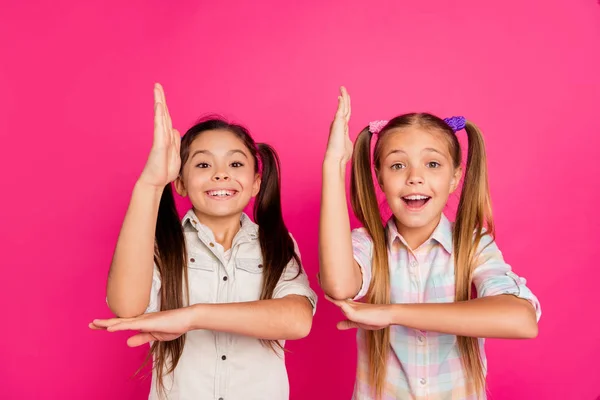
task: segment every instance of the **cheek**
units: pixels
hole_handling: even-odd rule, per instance
[[[447,194],[451,191],[451,187],[452,177],[448,174],[439,174],[432,177],[429,181],[431,188],[439,194]]]
[[[245,192],[246,191],[251,191],[255,180],[255,176],[254,172],[250,170],[246,170],[237,174],[236,179],[242,186]]]
[[[389,171],[385,171],[380,174],[380,179],[383,191],[387,194],[393,194],[400,190],[402,186],[403,179],[402,181],[400,173],[394,173]]]

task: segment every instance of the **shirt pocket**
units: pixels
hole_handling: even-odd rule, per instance
[[[188,273],[189,289],[190,305],[201,303],[216,303],[217,283],[218,285],[217,276],[218,262],[204,254],[196,252],[189,252],[188,259]]]
[[[262,260],[257,258],[237,258],[235,264],[235,288],[234,295],[237,301],[252,301],[259,300],[261,295],[263,279],[263,267]]]

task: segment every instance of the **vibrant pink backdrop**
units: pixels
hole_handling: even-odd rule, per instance
[[[129,378],[143,359],[144,350],[126,348],[125,335],[89,331],[86,325],[92,318],[110,316],[104,302],[106,278],[112,252],[134,181],[143,166],[152,138],[152,83],[163,82],[176,126],[183,132],[203,113],[218,112],[247,125],[258,140],[275,144],[282,158],[284,214],[298,241],[312,282],[321,297],[311,336],[290,344],[288,360],[292,399],[347,400],[351,396],[355,365],[354,332],[335,332],[339,311],[325,301],[316,285],[320,166],[339,85],[347,85],[353,97],[352,133],[356,134],[368,121],[414,110],[432,111],[442,116],[464,114],[481,126],[486,136],[499,245],[517,272],[525,276],[544,307],[539,337],[532,341],[488,341],[492,400],[594,399],[599,395],[600,321],[598,310],[599,213],[598,154],[600,127],[600,7],[595,0],[516,1],[486,2],[475,0],[441,1],[310,1],[301,6],[277,2],[109,1],[2,2],[0,20],[0,166],[2,185],[0,216],[1,276],[0,383],[2,399],[145,399],[150,381]]]

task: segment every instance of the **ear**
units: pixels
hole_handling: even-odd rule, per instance
[[[262,180],[261,175],[257,173],[256,175],[255,173],[255,179],[252,188],[252,197],[254,197],[259,193]]]
[[[452,178],[450,184],[450,193],[453,193],[457,188],[460,182],[462,175],[463,171],[461,166],[457,168],[456,167]]]
[[[182,179],[181,175],[179,175],[174,182],[174,184],[176,191],[179,195],[183,197],[187,197],[187,189],[186,189]]]

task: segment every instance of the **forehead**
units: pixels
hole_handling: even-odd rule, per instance
[[[451,143],[446,133],[435,129],[428,129],[417,126],[406,127],[393,129],[387,132],[379,145],[381,146],[380,150],[383,156],[394,150],[401,150],[408,154],[415,153],[419,153],[423,150],[429,148],[435,149],[441,153],[450,156],[450,149]]]
[[[213,153],[217,154],[221,152],[227,152],[234,149],[242,150],[242,151],[247,152],[247,148],[243,140],[241,139],[232,132],[228,130],[220,129],[204,131],[195,138],[190,145],[190,153],[199,150],[207,150]]]

